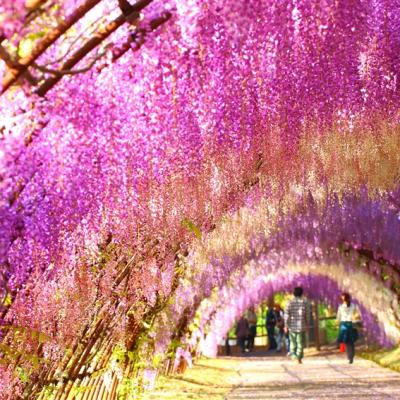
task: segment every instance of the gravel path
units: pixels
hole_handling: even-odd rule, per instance
[[[381,367],[372,362],[356,358],[354,364],[349,365],[342,354],[333,354],[309,357],[305,357],[303,365],[299,365],[286,357],[276,356],[245,358],[237,369],[238,377],[233,383],[238,386],[227,396],[225,400],[235,400],[256,399],[261,400],[274,399],[284,400],[288,399],[303,400],[337,399],[378,400],[385,399],[400,400],[400,374]]]

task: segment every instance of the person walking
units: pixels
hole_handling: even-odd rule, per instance
[[[238,320],[235,333],[236,333],[237,341],[238,344],[242,354],[245,353],[246,349],[246,340],[248,336],[249,332],[249,325],[247,320],[243,314],[239,320]]]
[[[249,326],[249,334],[247,342],[247,347],[248,351],[253,351],[254,347],[254,343],[257,331],[257,316],[255,312],[253,305],[252,307],[250,307],[247,314],[247,318]]]
[[[284,315],[284,327],[285,333],[289,333],[290,347],[290,355],[297,360],[297,361],[301,365],[304,354],[304,347],[305,333],[310,323],[311,317],[311,307],[309,301],[303,297],[303,287],[296,287],[293,292],[294,298],[287,305]]]
[[[275,303],[274,308],[276,319],[276,340],[277,346],[276,351],[279,352],[281,351],[283,347],[284,329],[284,312],[281,307],[280,304],[276,304]]]
[[[230,356],[231,354],[231,349],[229,339],[229,333],[227,333],[225,339],[225,354],[226,356]]]
[[[290,341],[289,334],[287,330],[286,331],[284,326],[284,337],[286,352],[287,356],[289,356],[291,355],[290,350]]]
[[[277,319],[275,311],[273,307],[269,307],[267,312],[266,319],[266,327],[268,339],[268,350],[275,350],[277,347],[277,345],[275,337],[275,329],[277,321]]]
[[[358,332],[353,323],[359,321],[359,314],[358,309],[355,304],[352,303],[349,293],[342,293],[341,298],[342,304],[339,306],[337,314],[337,320],[339,324],[339,332],[338,343],[346,345],[346,351],[348,360],[351,365],[354,361],[355,351],[355,342],[358,338]]]

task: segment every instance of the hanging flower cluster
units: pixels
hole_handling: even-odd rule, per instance
[[[252,202],[251,206],[243,207],[207,237],[190,257],[187,278],[177,291],[176,302],[172,307],[168,317],[170,337],[179,324],[180,310],[189,308],[193,319],[199,312],[202,319],[200,332],[204,331],[216,311],[224,312],[225,297],[235,316],[250,305],[259,303],[265,296],[261,288],[253,288],[259,281],[263,286],[266,275],[273,286],[287,283],[288,287],[296,282],[289,279],[291,273],[326,277],[336,283],[336,291],[326,292],[331,299],[322,299],[336,302],[341,290],[349,291],[366,308],[365,326],[374,338],[384,344],[395,343],[399,340],[400,316],[398,312],[399,280],[399,264],[400,256],[396,241],[400,226],[397,210],[390,206],[394,193],[387,199],[371,200],[365,191],[356,196],[348,195],[340,200],[336,196],[330,199],[325,196],[322,202],[317,202],[310,194],[303,198],[297,194],[289,199],[281,199],[280,203],[290,203],[291,212],[273,211],[280,208],[271,202],[265,202],[262,197],[259,204]],[[316,296],[324,290],[317,278],[309,293]],[[235,291],[243,293],[242,300],[235,302]],[[168,327],[163,326],[159,333],[165,335]],[[231,325],[221,322],[226,329]],[[197,343],[192,337],[191,344]],[[199,331],[193,337],[198,338]],[[241,303],[244,297],[246,304]],[[219,335],[225,332],[221,329]]]

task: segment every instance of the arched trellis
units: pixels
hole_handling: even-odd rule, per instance
[[[338,307],[340,292],[346,291],[351,293],[356,304],[358,304],[367,334],[373,342],[388,346],[398,343],[400,336],[399,324],[396,326],[393,316],[393,309],[397,305],[394,296],[387,292],[386,288],[374,281],[364,273],[360,272],[352,273],[336,266],[330,266],[324,270],[321,266],[312,266],[298,265],[289,266],[278,273],[268,273],[268,268],[260,269],[256,273],[252,273],[239,281],[230,282],[229,286],[217,293],[198,310],[200,331],[194,331],[191,339],[192,343],[201,338],[200,345],[200,350],[209,356],[216,354],[216,346],[224,337],[237,318],[252,305],[256,305],[275,293],[280,292],[291,292],[294,286],[303,286],[306,296],[311,299],[321,300],[333,307]]]
[[[185,320],[189,325],[196,311],[200,306],[200,313],[207,321],[207,316],[201,306],[202,299],[211,296],[212,301],[210,310],[215,311],[220,298],[224,298],[224,290],[228,290],[229,298],[235,296],[235,288],[241,288],[243,283],[252,285],[252,281],[270,273],[285,281],[285,271],[330,277],[343,289],[357,293],[357,297],[363,297],[368,286],[367,309],[377,316],[380,326],[392,343],[398,343],[399,316],[398,266],[391,260],[396,259],[397,249],[388,236],[399,229],[399,223],[396,211],[388,212],[387,208],[362,193],[357,196],[350,195],[341,200],[335,199],[323,201],[324,207],[318,211],[319,206],[308,194],[304,200],[300,200],[301,207],[294,207],[292,214],[282,220],[278,214],[279,226],[275,226],[275,218],[265,202],[252,203],[251,207],[241,209],[194,248],[189,258],[189,272],[192,267],[196,274],[192,275],[192,284],[178,288],[177,303],[171,307],[169,327],[163,327],[163,332],[168,329],[172,331],[182,323],[180,310],[190,310]],[[364,235],[363,247],[354,245],[354,224],[359,227],[374,227],[374,231],[369,241],[368,234]],[[381,236],[384,241],[374,242],[377,235]],[[374,323],[370,323],[369,329],[375,333]],[[354,286],[349,286],[349,282],[353,282]]]

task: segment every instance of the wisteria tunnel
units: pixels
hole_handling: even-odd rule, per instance
[[[218,344],[235,321],[250,305],[257,305],[273,294],[302,284],[307,296],[337,307],[341,290],[350,293],[359,307],[369,339],[384,347],[397,346],[400,340],[400,0],[130,0],[2,0],[0,10],[0,399],[126,399],[136,390],[145,368],[168,369],[177,357],[215,356]]]

